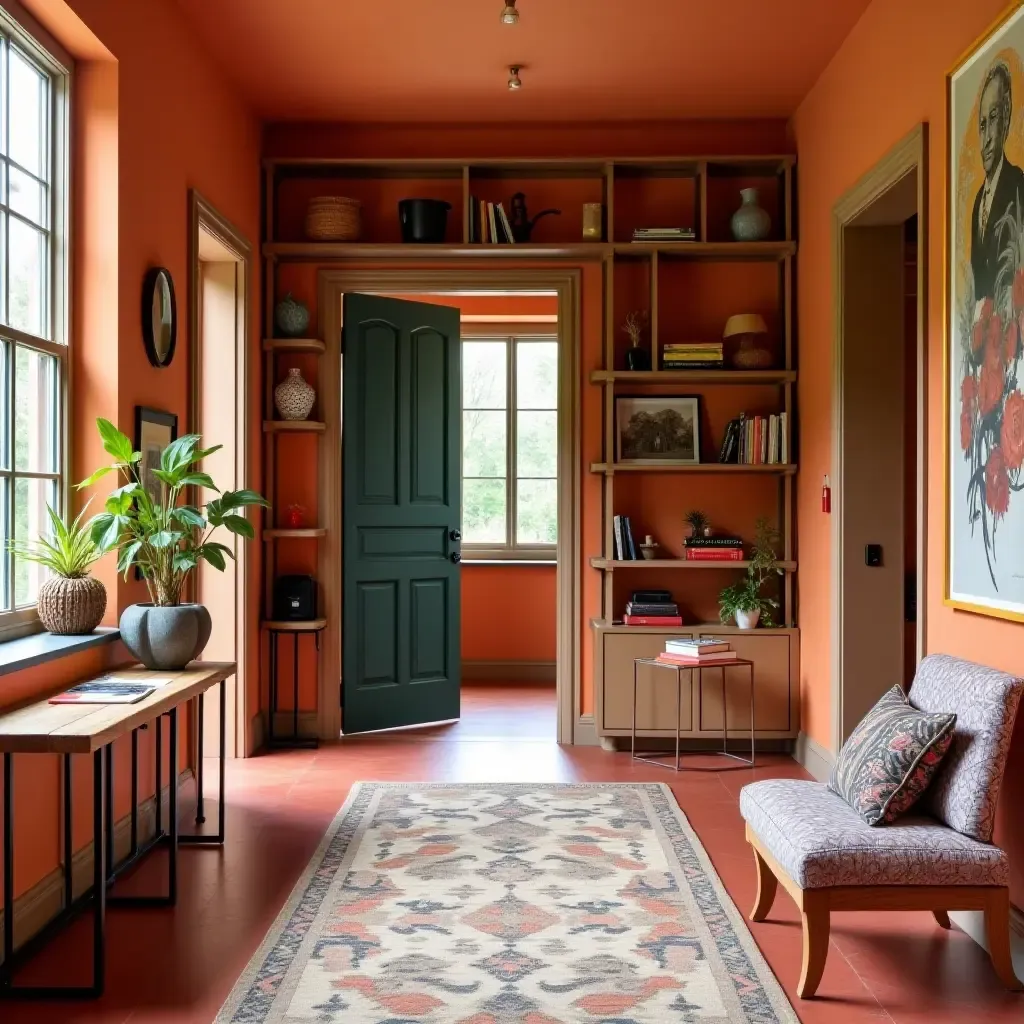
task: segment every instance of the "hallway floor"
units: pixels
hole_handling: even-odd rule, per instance
[[[563,749],[556,745],[554,691],[534,686],[466,687],[463,721],[453,726],[359,738],[317,751],[287,752],[229,763],[227,843],[223,850],[194,848],[182,850],[179,904],[174,912],[112,910],[108,915],[107,995],[95,1004],[0,1005],[2,1023],[81,1022],[112,1024],[209,1024],[267,930],[355,780],[519,781],[653,781],[669,783],[738,907],[746,914],[754,898],[754,873],[738,810],[738,790],[756,777],[806,777],[792,759],[766,755],[763,767],[678,775],[650,766],[632,767],[626,754],[611,755],[594,748]],[[844,914],[833,918],[832,945],[818,1000],[802,1002],[793,994],[801,960],[801,933],[794,904],[781,890],[769,923],[752,926],[753,934],[801,1017],[808,1024],[957,1023],[976,1018],[992,1023],[1022,1020],[1024,996],[1011,996],[1000,987],[982,950],[960,931],[941,932],[929,914]],[[89,920],[86,916],[56,939],[20,977],[24,981],[84,979],[91,965]],[[161,885],[165,877],[158,854],[124,885]],[[712,767],[722,762],[702,755],[689,763]]]

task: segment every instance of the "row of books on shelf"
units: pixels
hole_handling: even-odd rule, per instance
[[[730,422],[726,429],[720,451],[719,462],[749,465],[770,464],[789,464],[788,415],[783,412],[766,416],[741,417]]]
[[[728,536],[690,538],[684,541],[685,549],[685,559],[691,561],[742,561],[744,557],[743,541],[739,538]]]
[[[636,227],[633,233],[633,242],[683,242],[696,240],[696,231],[691,227]]]
[[[471,196],[469,205],[470,231],[470,242],[478,243],[513,244],[514,240],[510,223],[502,203],[491,203]]]
[[[682,626],[682,620],[678,606],[674,600],[670,591],[659,589],[634,591],[626,605],[624,620],[624,624],[630,626]]]
[[[681,638],[666,640],[664,651],[658,654],[656,660],[663,664],[686,666],[731,662],[736,656],[728,642],[709,638]]]
[[[723,342],[713,342],[681,343],[667,343],[663,346],[662,357],[662,365],[664,369],[676,370],[721,369],[724,364],[724,355]]]
[[[625,516],[614,515],[613,522],[614,556],[616,560],[625,561],[640,560],[641,556],[638,550],[633,534],[629,517]]]

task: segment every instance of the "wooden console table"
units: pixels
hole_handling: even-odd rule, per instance
[[[129,907],[173,906],[177,896],[177,853],[179,844],[224,844],[225,715],[225,681],[235,673],[235,663],[196,663],[181,672],[150,672],[139,667],[113,671],[108,674],[129,681],[173,678],[139,703],[124,705],[80,704],[49,704],[46,699],[0,714],[0,750],[4,762],[3,825],[4,960],[0,968],[0,1000],[96,998],[103,994],[105,975],[105,914],[107,905]],[[64,905],[60,915],[14,953],[14,871],[13,754],[57,754],[63,757],[62,775]],[[220,815],[217,835],[179,835],[177,819],[178,713],[180,706],[195,699],[199,701],[198,729],[202,730],[202,703],[207,689],[220,684]],[[14,970],[55,932],[91,904],[93,912],[93,978],[91,986],[13,986]],[[72,818],[71,755],[91,754],[93,763],[93,885],[75,900],[72,888]],[[131,850],[125,861],[113,866],[112,742],[130,733],[132,740],[132,767]],[[167,843],[169,849],[168,890],[165,895],[108,898],[106,889],[156,845]],[[138,730],[156,721],[156,835],[140,847],[138,840]],[[161,780],[162,735],[159,723],[162,716],[169,715],[169,832],[162,831]],[[197,821],[202,821],[202,777],[197,765]]]

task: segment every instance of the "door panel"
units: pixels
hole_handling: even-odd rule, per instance
[[[461,357],[458,310],[373,296],[349,295],[344,299],[343,462],[343,730],[345,734],[453,719],[459,717],[460,625],[459,529],[461,522],[460,411]]]

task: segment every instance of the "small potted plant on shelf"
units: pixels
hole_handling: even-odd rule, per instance
[[[745,577],[741,581],[722,590],[720,594],[720,618],[723,624],[733,620],[742,629],[755,629],[759,622],[766,627],[773,626],[771,611],[779,606],[779,601],[762,595],[763,588],[772,576],[781,576],[783,571],[778,565],[774,548],[779,539],[778,532],[763,518],[758,520],[756,527],[756,536]]]
[[[709,517],[703,511],[694,509],[686,513],[684,520],[686,527],[687,539],[697,539],[711,536],[711,530]]]
[[[648,313],[644,311],[632,311],[627,314],[623,327],[623,331],[630,338],[631,346],[626,355],[626,361],[627,369],[631,371],[649,371],[652,365],[651,350],[642,347],[642,337],[648,323]]]
[[[52,529],[50,536],[41,536],[33,543],[14,540],[8,546],[16,558],[43,566],[52,574],[40,587],[37,599],[37,611],[41,624],[51,633],[61,635],[83,635],[92,633],[101,621],[105,612],[107,597],[104,584],[88,574],[90,569],[103,553],[93,540],[91,534],[93,520],[83,523],[86,508],[68,525],[48,504],[47,511]]]
[[[179,670],[200,654],[209,639],[212,624],[208,610],[201,605],[182,601],[190,575],[203,560],[221,572],[234,554],[231,548],[210,538],[218,527],[244,539],[253,539],[254,529],[244,514],[245,507],[268,505],[261,495],[251,490],[226,491],[202,505],[186,501],[193,488],[218,489],[209,475],[199,469],[200,462],[223,446],[201,449],[199,435],[189,434],[174,440],[161,452],[159,467],[144,466],[142,452],[134,451],[131,440],[106,419],[96,421],[105,451],[116,461],[98,469],[77,487],[88,487],[112,471],[127,481],[107,498],[104,512],[94,518],[90,528],[92,540],[101,551],[118,550],[118,571],[127,575],[132,566],[139,569],[148,589],[151,602],[128,606],[120,618],[121,638],[128,650],[149,669]]]

